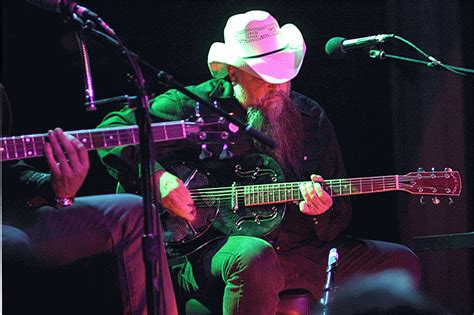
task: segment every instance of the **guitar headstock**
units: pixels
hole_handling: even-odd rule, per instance
[[[450,196],[459,196],[462,189],[462,184],[461,177],[458,171],[454,171],[447,167],[444,171],[428,171],[420,170],[416,172],[412,172],[405,175],[400,175],[399,180],[400,189],[416,195]],[[433,203],[437,204],[434,200]]]
[[[201,160],[209,158],[215,154],[219,154],[219,159],[224,159],[231,158],[233,155],[229,147],[236,142],[237,134],[239,131],[239,127],[228,121],[222,117],[217,118],[215,117],[207,117],[205,120],[202,116],[197,116],[194,122],[189,124],[191,126],[186,132],[188,137],[201,146],[201,152],[199,156]]]

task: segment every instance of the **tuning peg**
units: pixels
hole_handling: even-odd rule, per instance
[[[421,196],[419,200],[420,205],[421,204],[425,204],[424,200],[424,196]]]
[[[425,169],[421,167],[418,167],[417,170],[417,172],[425,172]]]
[[[447,167],[443,169],[445,170],[443,171],[448,172],[452,172],[452,169],[448,167]]]
[[[199,126],[203,126],[205,122],[203,118],[199,116],[196,117],[198,117],[195,121],[195,123]]]
[[[431,172],[435,172],[436,168],[435,170],[435,167],[431,167]]]
[[[209,158],[213,155],[213,153],[207,149],[207,145],[206,144],[202,144],[201,147],[201,153],[199,155],[199,159],[202,160]]]
[[[222,151],[219,156],[220,161],[221,160],[228,159],[233,157],[233,154],[229,149],[227,144],[224,144],[223,147]]]
[[[448,205],[452,205],[454,202],[454,201],[450,196],[448,199]]]
[[[439,202],[441,202],[439,198],[435,196],[435,197],[432,198],[432,200],[433,204],[437,205],[441,203]]]
[[[195,116],[197,117],[201,117],[200,110],[200,104],[201,103],[197,102],[195,104]]]

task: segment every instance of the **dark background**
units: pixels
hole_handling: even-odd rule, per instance
[[[398,242],[410,245],[414,236],[472,231],[472,162],[473,156],[472,141],[474,117],[472,79],[465,79],[445,71],[429,69],[421,65],[391,60],[380,61],[369,58],[366,51],[355,52],[340,60],[331,60],[324,52],[324,45],[331,38],[337,36],[353,38],[385,33],[394,33],[409,40],[431,55],[448,64],[473,68],[473,1],[394,1],[120,1],[80,1],[83,5],[95,11],[112,26],[128,47],[150,63],[168,72],[185,85],[198,83],[210,77],[206,63],[209,46],[213,41],[223,41],[223,29],[228,16],[254,9],[263,9],[272,13],[281,24],[294,23],[303,33],[308,49],[301,72],[293,82],[293,88],[321,102],[333,123],[344,155],[347,172],[350,177],[403,174],[414,171],[419,165],[427,169],[451,167],[462,172],[464,189],[453,205],[419,205],[418,197],[399,192],[353,197],[353,218],[350,230],[355,236]],[[80,59],[71,27],[64,25],[60,16],[44,11],[20,1],[4,0],[2,6],[2,82],[6,88],[13,108],[14,126],[13,134],[42,133],[57,126],[70,130],[94,128],[108,112],[118,108],[109,104],[94,112],[86,112],[83,105],[84,97]],[[473,309],[471,254],[467,248],[419,253],[423,268],[422,290],[456,313],[470,313]],[[96,42],[89,42],[96,99],[126,94],[136,95],[134,86],[127,81],[128,66],[115,51]],[[114,192],[114,184],[93,152],[91,171],[80,194],[92,194]],[[413,50],[396,40],[381,46],[389,53],[420,58]],[[166,90],[147,72],[149,92],[157,94]],[[43,168],[45,163],[38,159],[32,162]]]

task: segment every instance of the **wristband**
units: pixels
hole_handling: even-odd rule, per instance
[[[76,197],[72,196],[74,197],[55,197],[54,202],[55,200],[55,208],[61,208],[68,207],[73,205],[74,199]]]

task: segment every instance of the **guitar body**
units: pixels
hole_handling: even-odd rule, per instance
[[[268,156],[257,154],[253,154],[225,160],[205,160],[198,163],[186,162],[174,162],[166,163],[166,169],[181,178],[191,192],[192,197],[197,207],[197,216],[192,225],[181,219],[166,212],[162,214],[165,241],[167,246],[168,255],[172,257],[186,255],[214,239],[220,237],[234,235],[262,236],[274,230],[280,223],[284,215],[286,207],[285,203],[253,206],[245,206],[242,191],[243,186],[275,183],[284,181],[283,173],[277,162]]]

